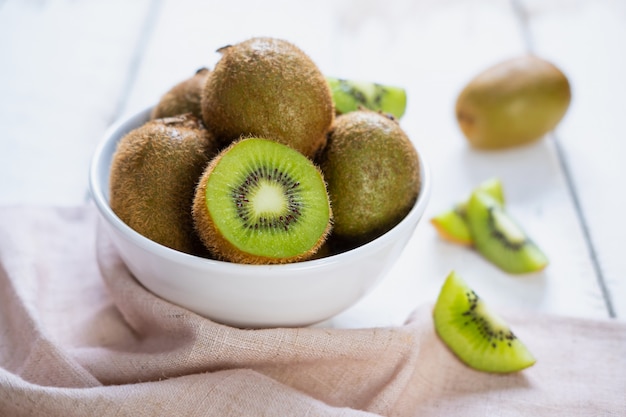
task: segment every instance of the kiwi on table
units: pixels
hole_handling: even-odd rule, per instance
[[[204,127],[201,121],[189,113],[171,118],[158,119],[150,121],[126,134],[119,142],[114,154],[110,171],[109,188],[109,200],[111,208],[120,219],[137,232],[158,243],[176,250],[191,254],[204,255],[205,251],[194,230],[191,209],[196,184],[210,158],[217,153],[217,143],[212,136]]]
[[[434,308],[433,314],[435,329],[440,338],[461,361],[472,368],[481,371],[495,373],[508,373],[520,371],[531,366],[536,363],[536,359],[529,350],[512,331],[507,323],[492,310],[468,285],[458,274],[453,271],[447,277],[442,287]]]
[[[366,242],[389,230],[404,218],[414,205],[421,187],[420,168],[418,153],[407,135],[394,118],[390,118],[378,112],[367,110],[358,110],[338,116],[329,134],[327,145],[319,159],[319,163],[327,183],[334,217],[333,235],[356,245]]]
[[[333,121],[335,112],[331,92],[325,78],[316,65],[303,51],[291,43],[281,39],[258,37],[218,49],[222,55],[206,82],[201,103],[204,122],[224,145],[243,136],[253,136],[271,139],[290,146],[309,157],[313,157],[325,146],[327,133]]]
[[[456,204],[451,208],[445,210],[437,214],[430,219],[431,224],[434,226],[440,237],[447,241],[466,246],[473,246],[473,240],[466,220],[467,204],[467,200]],[[483,191],[495,198],[502,206],[505,202],[503,185],[499,178],[491,178],[478,185],[475,189]]]
[[[339,78],[327,76],[327,80],[330,86],[337,115],[354,111],[362,107],[372,110],[380,111],[390,114],[399,119],[404,115],[406,108],[407,96],[404,88],[367,81],[353,80]]]
[[[449,242],[466,246],[473,246],[473,240],[465,218],[465,213],[460,211],[458,205],[438,213],[429,220],[435,228],[440,237]]]
[[[535,272],[541,270],[547,266],[548,260],[546,256],[542,251],[526,234],[504,209],[500,202],[487,193],[481,190],[473,192],[467,205],[467,223],[476,249],[487,259],[506,272],[517,274]]]
[[[458,96],[456,104],[456,116],[461,130],[472,146],[482,149],[499,149],[517,146],[538,140],[556,127],[566,113],[571,100],[571,89],[567,77],[553,64],[533,55],[524,55],[500,63],[485,70],[468,83]]]
[[[307,259],[313,256],[326,240],[331,228],[332,214],[324,180],[322,174],[312,161],[294,149],[274,141],[260,138],[245,138],[231,144],[214,158],[204,172],[195,193],[192,212],[197,232],[208,249],[219,259],[233,262],[251,264],[269,264],[293,262]]]
[[[201,103],[201,99],[203,88],[209,73],[209,69],[202,67],[193,76],[182,81],[175,85],[162,96],[157,104],[153,109],[151,113],[151,119],[170,117],[187,113],[191,113],[198,118],[202,120]]]

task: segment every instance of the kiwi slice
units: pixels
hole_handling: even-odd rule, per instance
[[[191,113],[200,119],[202,118],[201,105],[201,98],[203,88],[210,70],[204,67],[197,70],[195,74],[191,77],[182,81],[175,85],[162,96],[157,104],[153,109],[151,113],[151,119],[170,117],[187,113]]]
[[[526,273],[535,272],[545,268],[548,263],[547,257],[541,250],[526,234],[504,209],[500,202],[487,193],[481,190],[473,192],[467,205],[467,223],[474,242],[475,248],[487,259],[506,272],[513,273]]]
[[[414,205],[420,190],[420,165],[417,151],[397,120],[371,110],[357,110],[337,117],[329,136],[327,145],[320,159],[320,166],[326,179],[334,215],[333,235],[357,245],[368,241],[388,231],[404,218]]]
[[[466,220],[467,200],[456,204],[453,208],[447,209],[435,215],[430,221],[440,236],[445,240],[466,246],[473,246],[473,240]],[[490,178],[479,185],[475,190],[481,190],[487,193],[497,200],[502,205],[504,205],[505,199],[503,186],[499,178]]]
[[[326,78],[330,86],[335,107],[337,114],[342,114],[357,110],[362,107],[372,110],[380,111],[390,114],[399,119],[404,115],[406,108],[407,96],[404,88],[367,81],[351,80],[327,76]]]
[[[496,373],[507,373],[520,371],[533,365],[537,361],[530,351],[514,334],[507,323],[492,310],[488,306],[467,284],[460,276],[453,271],[447,277],[440,292],[434,308],[433,314],[435,329],[440,338],[461,361],[472,368],[480,371]]]
[[[212,160],[202,176],[196,190],[192,212],[198,234],[208,249],[219,258],[227,261],[250,264],[288,263],[307,259],[314,255],[326,239],[331,227],[331,210],[324,180],[320,170],[307,158],[296,150],[274,141],[260,138],[246,138],[233,143]]]
[[[465,213],[461,211],[457,205],[456,207],[442,211],[431,218],[430,222],[434,226],[440,237],[449,242],[467,246],[473,246],[473,240],[465,219]]]
[[[112,209],[122,221],[139,233],[160,244],[185,253],[204,255],[206,251],[195,234],[190,208],[194,197],[196,183],[209,161],[217,152],[217,143],[213,137],[204,127],[201,121],[189,113],[177,117],[158,119],[150,121],[126,134],[119,142],[114,154],[110,171],[109,188],[109,202]]]
[[[221,57],[206,81],[201,104],[204,122],[225,146],[244,135],[271,139],[290,146],[307,156],[313,157],[325,146],[327,133],[333,121],[335,112],[330,89],[325,78],[316,65],[303,51],[291,43],[280,39],[261,37],[220,48]]]

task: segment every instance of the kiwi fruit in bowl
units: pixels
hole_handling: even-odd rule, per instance
[[[390,114],[398,119],[402,118],[406,109],[407,97],[406,90],[401,87],[368,81],[346,79],[327,76],[327,80],[330,86],[332,93],[336,111],[338,115],[364,108],[379,111]]]
[[[202,67],[196,71],[194,75],[176,84],[162,96],[152,110],[151,115],[152,119],[176,116],[187,113],[191,113],[200,119],[202,118],[201,103],[202,92],[207,78],[210,72],[208,68]]]
[[[416,149],[396,119],[375,111],[361,109],[338,116],[328,136],[328,143],[320,157],[319,163],[327,183],[334,217],[333,224],[333,236],[349,244],[358,245],[373,239],[389,230],[403,218],[413,206],[420,191],[420,163]]]
[[[127,133],[120,140],[113,155],[110,171],[109,186],[109,196],[111,209],[126,224],[144,236],[164,246],[189,254],[204,254],[203,246],[195,234],[190,208],[193,200],[195,186],[207,163],[217,152],[217,143],[199,119],[188,113],[175,117],[151,120]]]
[[[280,39],[265,37],[257,37],[220,48],[221,57],[208,77],[204,87],[201,104],[203,119],[224,147],[242,136],[252,136],[274,140],[289,146],[312,158],[325,146],[327,133],[334,119],[334,106],[330,89],[326,79],[314,62],[300,49],[290,42]]]
[[[441,289],[433,310],[433,316],[435,329],[440,338],[461,361],[472,368],[480,371],[494,373],[506,373],[517,372],[536,364],[536,359],[528,348],[513,332],[508,324],[497,314],[472,289],[454,270],[447,277]]]
[[[247,264],[269,264],[294,262],[311,258],[325,242],[331,228],[332,213],[325,183],[321,172],[309,159],[294,149],[275,141],[259,138],[244,138],[233,143],[213,159],[202,175],[195,193],[192,212],[197,232],[208,249],[221,260]]]

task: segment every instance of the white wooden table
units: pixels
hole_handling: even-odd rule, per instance
[[[369,0],[319,0],[308,2],[227,0],[223,1],[176,0],[46,1],[0,0],[0,205],[74,206],[88,202],[87,175],[91,154],[109,124],[154,103],[170,87],[203,66],[212,67],[218,59],[217,48],[258,35],[279,37],[292,41],[311,56],[325,74],[405,86],[408,92],[408,110],[401,123],[429,164],[435,182],[427,213],[402,257],[380,286],[361,303],[332,320],[330,326],[351,327],[401,323],[419,303],[433,302],[446,275],[456,269],[492,306],[592,318],[626,318],[626,257],[621,253],[626,235],[624,180],[626,176],[626,149],[623,100],[626,95],[626,2],[615,0]],[[566,73],[572,85],[573,101],[565,118],[553,133],[534,145],[507,151],[486,153],[470,149],[456,124],[453,109],[458,91],[477,73],[500,60],[531,51],[555,63]],[[475,253],[440,240],[427,219],[464,196],[478,183],[495,175],[503,179],[509,210],[548,254],[551,263],[543,273],[514,277],[498,270]]]

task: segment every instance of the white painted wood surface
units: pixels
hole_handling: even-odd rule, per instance
[[[626,5],[620,1],[540,0],[384,0],[319,0],[315,2],[158,0],[92,2],[86,1],[31,1],[3,0],[0,9],[0,204],[77,205],[86,202],[88,166],[92,150],[108,126],[115,120],[152,104],[169,88],[202,66],[212,67],[219,58],[216,48],[257,35],[282,37],[303,48],[326,74],[400,85],[408,90],[409,104],[402,125],[428,162],[434,178],[433,192],[427,213],[402,257],[378,288],[367,299],[324,325],[355,327],[401,323],[418,304],[433,302],[446,275],[454,268],[493,306],[583,317],[626,317],[626,285],[619,272],[626,270],[626,257],[621,256],[619,236],[626,235],[626,226],[620,211],[626,204],[622,190],[626,169],[619,158],[626,155],[620,98],[626,96],[626,57],[623,52],[626,39]],[[559,65],[572,82],[574,98],[570,110],[555,132],[537,144],[502,152],[481,152],[470,149],[457,126],[453,111],[457,93],[476,73],[501,60],[530,50]],[[467,195],[473,186],[494,175],[504,180],[509,209],[548,254],[551,262],[544,272],[525,276],[503,274],[472,251],[440,241],[427,219]]]

